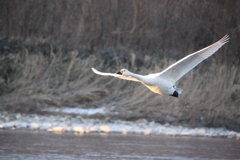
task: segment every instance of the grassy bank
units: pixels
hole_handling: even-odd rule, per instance
[[[20,41],[5,39],[1,39],[0,74],[0,85],[1,91],[0,104],[4,110],[13,112],[36,113],[41,113],[40,109],[51,107],[66,107],[95,108],[104,106],[114,114],[102,115],[98,114],[91,117],[129,120],[135,120],[143,118],[161,123],[169,123],[175,125],[179,124],[192,127],[224,127],[235,130],[239,130],[240,122],[240,115],[239,111],[240,101],[239,86],[235,82],[239,72],[239,68],[233,65],[229,66],[220,63],[212,59],[201,64],[197,68],[190,72],[177,83],[177,87],[185,89],[178,99],[170,96],[161,96],[153,93],[139,83],[130,82],[108,77],[104,77],[96,75],[91,71],[91,67],[108,72],[115,72],[122,68],[127,68],[131,71],[142,74],[159,72],[174,62],[176,59],[165,58],[161,58],[157,56],[151,56],[140,53],[129,52],[126,50],[98,50],[90,51],[85,49],[77,50],[52,45],[45,43],[31,44],[24,41]]]

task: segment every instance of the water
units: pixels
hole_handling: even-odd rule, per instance
[[[156,136],[131,135],[109,134],[78,134],[78,135],[71,133],[54,133],[38,131],[20,131],[0,130],[0,160],[7,160],[21,159],[32,160],[46,160],[50,159],[65,160],[70,160],[79,159],[83,160],[102,159],[106,160],[109,159],[122,159],[126,160],[133,159],[137,160],[140,159],[169,160],[171,159],[176,160],[198,160],[207,159],[205,160],[214,159],[240,159],[240,141],[233,139],[210,138],[196,137],[184,137]]]

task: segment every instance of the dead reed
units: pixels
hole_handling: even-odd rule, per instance
[[[2,91],[0,99],[2,105],[7,110],[15,112],[40,112],[40,109],[48,107],[66,107],[95,108],[103,106],[107,107],[112,112],[118,112],[119,114],[114,114],[102,115],[101,118],[106,118],[132,120],[143,118],[161,123],[170,123],[176,125],[186,125],[194,127],[198,126],[219,127],[225,127],[236,130],[239,130],[240,102],[239,85],[234,83],[239,73],[239,68],[235,66],[229,66],[215,62],[213,57],[201,64],[182,78],[176,85],[184,90],[179,99],[168,96],[162,96],[155,94],[150,91],[140,83],[124,81],[110,77],[104,77],[96,75],[91,71],[91,67],[108,72],[115,72],[119,69],[126,68],[134,72],[145,74],[159,72],[177,60],[167,58],[157,59],[147,55],[143,56],[137,53],[123,54],[118,54],[118,51],[114,52],[104,51],[96,51],[87,55],[80,51],[74,50],[54,49],[49,45],[50,49],[44,53],[41,48],[31,52],[28,47],[24,47],[6,55],[1,57],[1,85]],[[219,52],[215,54],[221,54],[220,50]]]

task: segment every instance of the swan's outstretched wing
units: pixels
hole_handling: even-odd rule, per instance
[[[94,68],[92,68],[93,72],[100,75],[105,76],[111,76],[126,80],[134,81],[139,82],[139,80],[135,78],[130,76],[126,76],[118,74],[112,73],[107,73],[101,72],[97,70]]]
[[[160,73],[158,73],[158,75],[165,79],[172,81],[174,83],[178,80],[189,71],[192,69],[205,59],[212,55],[213,54],[222,46],[229,41],[229,37],[230,36],[226,35],[224,37],[215,43],[203,49],[189,55],[178,61],[170,66],[166,69]]]

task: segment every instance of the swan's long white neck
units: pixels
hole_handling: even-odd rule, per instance
[[[135,78],[141,81],[143,81],[143,78],[145,78],[141,75],[133,73],[129,71],[128,72],[128,73],[124,75],[129,76],[130,76]]]

